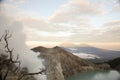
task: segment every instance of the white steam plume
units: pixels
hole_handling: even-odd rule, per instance
[[[21,67],[27,67],[30,73],[31,72],[36,72],[40,71],[40,70],[45,68],[43,64],[43,62],[44,60],[37,57],[39,54],[40,53],[36,53],[32,51],[26,46],[25,41],[25,36],[23,32],[22,33],[23,28],[22,30],[23,26],[22,23],[21,23],[18,21],[17,21],[11,17],[10,17],[6,15],[8,14],[3,11],[1,11],[1,7],[2,7],[0,4],[0,37],[4,34],[5,30],[9,30],[9,31],[12,35],[12,36],[9,40],[9,46],[10,48],[14,48],[13,56],[14,54],[14,56],[18,54],[19,55],[19,59],[21,62]],[[37,76],[34,76],[38,79],[36,80],[46,80],[46,75],[41,75],[41,74]]]

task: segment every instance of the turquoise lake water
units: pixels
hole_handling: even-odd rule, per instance
[[[68,78],[67,80],[120,80],[120,72],[114,71],[115,70],[112,70],[108,71],[99,71],[89,72],[85,72],[79,73],[75,75]]]

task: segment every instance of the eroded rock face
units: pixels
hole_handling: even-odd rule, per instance
[[[50,55],[46,53],[47,54],[40,54],[42,55],[39,55],[43,57],[44,55],[45,63],[44,63],[46,67],[46,72],[45,72],[47,76],[47,80],[64,80],[64,75],[61,73],[63,73],[62,69],[61,64],[56,58],[56,57]]]
[[[93,70],[91,71],[96,70],[101,68],[97,67],[96,66],[96,65],[91,62],[88,61],[80,58],[74,55],[73,54],[66,51],[59,47],[49,48],[39,47],[35,47],[37,48],[31,49],[36,52],[40,52],[41,53],[39,57],[43,58],[45,61],[46,71],[47,79],[50,80],[63,80],[68,77],[73,75],[79,72],[89,71]]]
[[[59,56],[56,55],[56,53],[54,53],[54,49],[49,49],[42,47],[39,48],[39,49],[41,53],[39,57],[43,58],[45,60],[44,63],[44,64],[46,68],[46,72],[45,72],[47,76],[47,80],[64,80],[63,70],[61,66],[61,64],[59,60]]]

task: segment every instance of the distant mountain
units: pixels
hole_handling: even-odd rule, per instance
[[[120,51],[115,51],[103,49],[98,48],[90,46],[91,45],[81,45],[83,46],[79,45],[81,46],[71,47],[63,47],[63,49],[67,50],[67,51],[79,56],[80,57],[81,56],[82,58],[82,54],[88,55],[87,56],[92,58],[93,56],[94,58],[95,59],[99,59],[104,60],[102,59],[109,60],[113,59],[119,57],[120,57]]]
[[[32,50],[36,52],[40,52],[40,56],[39,57],[43,58],[45,61],[45,63],[44,63],[46,67],[46,73],[48,80],[64,80],[64,76],[66,78],[79,72],[94,70],[102,69],[106,69],[106,68],[109,69],[109,64],[107,67],[105,64],[105,67],[102,65],[103,67],[100,66],[100,67],[93,63],[89,61],[82,59],[77,56],[76,56],[60,47],[57,46],[53,48],[47,48],[40,46],[38,47],[36,47],[32,49]]]

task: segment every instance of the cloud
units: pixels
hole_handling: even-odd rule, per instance
[[[116,0],[116,4],[114,8],[114,11],[119,12],[120,12],[120,0]]]
[[[113,27],[114,26],[120,26],[120,20],[116,20],[109,22],[104,25],[108,27],[109,26]]]
[[[120,33],[120,20],[115,20],[117,21],[112,21],[105,24],[105,26],[106,28],[104,33],[102,34],[106,36],[103,36],[107,38],[105,39],[109,41],[114,41],[119,42],[120,40],[120,35],[119,37]]]
[[[0,0],[0,4],[2,1],[4,0]]]
[[[24,25],[27,27],[33,28],[37,30],[43,31],[52,32],[64,31],[65,26],[62,26],[57,24],[51,23],[42,19],[33,18],[29,17],[28,19],[23,20]]]
[[[99,27],[92,27],[92,25],[87,25],[91,27],[89,27],[79,26],[81,27],[77,26],[73,26],[64,24],[58,24],[52,23],[48,21],[45,21],[41,19],[32,18],[28,17],[30,18],[22,19],[21,18],[21,22],[23,22],[24,27],[24,31],[27,36],[27,41],[46,41],[51,42],[49,41],[54,42],[67,42],[65,41],[74,42],[110,42],[117,41],[117,43],[120,39],[119,37],[120,29],[119,31],[120,27],[120,23],[119,25],[120,21],[119,20],[108,22],[98,28]]]
[[[35,18],[29,18],[31,17],[22,19],[18,20],[21,21],[23,23],[24,27],[24,32],[25,32],[27,36],[27,40],[30,41],[28,40],[43,41],[58,41],[56,40],[60,41],[58,40],[62,41],[61,40],[63,41],[68,39],[66,38],[69,38],[72,34],[73,36],[72,29],[67,27],[63,25],[56,24],[48,22],[44,20]]]
[[[24,16],[18,21],[22,22],[24,27],[24,31],[27,36],[27,41],[33,40],[38,41],[74,41],[73,38],[74,35],[77,35],[75,41],[77,41],[79,40],[78,37],[79,36],[83,37],[88,35],[91,31],[89,31],[88,26],[89,28],[93,25],[90,24],[91,18],[85,15],[96,15],[100,14],[101,11],[100,8],[96,7],[95,9],[95,4],[87,0],[71,0],[70,2],[62,6],[62,8],[55,12],[55,14],[48,19],[50,20],[44,20],[40,18],[24,17]],[[13,2],[15,1],[13,0],[12,0]],[[15,9],[16,10],[14,7],[13,10]],[[81,16],[84,15],[86,16]]]
[[[43,41],[48,42],[46,41],[51,42],[64,41],[66,41],[68,38],[69,40],[69,38],[72,34],[68,32],[62,32],[64,31],[59,32],[61,31],[57,32],[51,32],[36,30],[35,31],[33,30],[31,31],[27,31],[26,36],[27,34],[27,41],[32,41],[30,40],[35,41],[41,41],[39,42]]]
[[[59,41],[65,42],[69,41],[70,42],[97,42],[102,41],[100,42],[115,41],[119,41],[119,37],[116,35],[119,35],[118,31],[117,31],[119,27],[119,20],[117,21],[107,22],[108,20],[107,19],[110,15],[114,16],[114,14],[110,13],[111,8],[113,9],[113,2],[112,0],[108,2],[107,0],[103,1],[99,0],[98,1],[86,0],[70,0],[69,2],[61,6],[61,8],[56,11],[52,16],[48,17],[48,20],[45,20],[39,17],[40,18],[33,18],[34,16],[31,17],[26,15],[24,11],[17,11],[24,13],[21,18],[21,13],[19,18],[17,17],[16,19],[18,20],[19,19],[19,23],[20,21],[24,27],[23,26],[23,31],[26,35],[26,41],[50,41],[61,42]],[[109,14],[105,14],[104,14],[106,10]],[[102,25],[104,21],[104,23],[107,23],[103,25]],[[98,25],[101,23],[101,24],[99,27]],[[117,27],[112,27],[112,26],[116,26]],[[15,9],[15,10],[17,9],[13,8],[11,9]],[[15,15],[19,16],[18,15],[18,14]],[[102,16],[103,14],[105,15],[103,16]],[[114,38],[111,37],[115,37],[116,38]],[[102,21],[103,19],[103,22]],[[110,36],[111,35],[113,36]]]
[[[20,20],[22,23],[23,21],[23,23],[27,30],[28,27],[31,28],[42,31],[53,32],[57,32],[62,31],[66,32],[67,31],[73,31],[72,27],[73,28],[77,30],[78,28],[79,30],[79,27],[75,25],[66,24],[62,23],[64,24],[57,24],[53,22],[43,20],[43,19],[38,18],[34,18],[28,17],[29,18],[24,18]],[[81,23],[83,24],[81,24],[82,26],[82,27],[86,26],[90,26],[86,24]],[[76,23],[77,23],[77,22],[76,21]]]
[[[46,21],[42,19],[35,18],[27,17],[28,18],[24,18],[20,19],[21,23],[22,21],[25,27],[33,28],[37,30],[49,31],[49,29],[53,29],[54,31],[54,28],[52,28],[52,25]]]
[[[16,17],[23,16],[23,13],[25,17],[26,15],[25,16],[24,11],[22,11],[21,7],[25,2],[26,4],[27,0],[3,0],[2,4],[0,4],[0,6],[3,8],[0,8],[2,10],[6,13],[10,13],[8,14],[12,16],[12,17]]]
[[[94,3],[87,0],[71,0],[70,2],[64,5],[57,11],[56,11],[54,15],[49,18],[52,22],[61,23],[73,23],[78,24],[76,23],[86,22],[90,21],[89,18],[92,14],[93,17],[94,15],[98,15],[104,12],[102,11],[105,9],[101,9],[101,3],[100,5],[98,4],[94,4]]]
[[[19,1],[13,0],[6,0],[6,2],[14,3],[19,4],[25,3],[27,0],[17,0]]]
[[[115,8],[114,11],[119,12],[120,12],[120,6],[119,6]]]
[[[69,36],[69,41],[74,42],[120,42],[120,35],[119,37],[120,33],[120,20],[115,20],[114,22],[114,20],[110,22],[107,22],[99,28],[95,28],[97,29],[93,28],[83,29],[82,31],[82,29],[79,31],[75,31],[75,32],[70,38]]]
[[[46,21],[42,19],[32,18],[28,17],[30,18],[26,18],[20,19],[21,23],[22,21],[24,26],[24,31],[27,36],[27,41],[44,41],[48,42],[46,41],[51,42],[49,41],[54,42],[58,42],[62,41],[60,42],[73,41],[81,41],[82,39],[81,37],[88,39],[85,37],[89,36],[90,32],[91,34],[91,27],[87,27],[92,25],[82,24],[84,26],[78,27],[80,26],[73,26],[72,24],[72,26],[68,24],[57,24],[47,21]],[[98,32],[98,30],[95,31]]]

